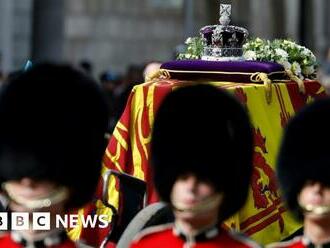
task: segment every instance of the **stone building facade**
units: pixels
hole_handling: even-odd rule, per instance
[[[65,59],[74,62],[84,59],[91,60],[97,69],[102,70],[109,68],[116,72],[123,72],[127,65],[156,60],[162,61],[170,59],[173,55],[175,47],[184,41],[184,2],[179,0],[177,4],[163,4],[167,1],[135,0],[89,0],[85,1],[79,0],[71,0],[66,2],[65,41]],[[195,1],[195,11],[193,14],[194,26],[199,27],[206,23],[206,14],[203,10],[206,1]]]
[[[0,70],[7,72],[18,69],[23,66],[27,58],[29,58],[32,41],[32,19],[31,15],[32,11],[32,0],[0,0]]]
[[[178,44],[182,44],[188,35],[198,35],[198,29],[207,24],[213,24],[217,22],[219,0],[121,0],[0,0],[0,69],[6,72],[21,68],[27,59],[31,57],[34,61],[45,60],[65,61],[76,64],[82,60],[89,60],[95,65],[95,74],[107,69],[117,73],[123,73],[129,64],[136,64],[156,60],[163,61],[173,58],[174,50]],[[330,44],[330,31],[328,10],[330,9],[330,3],[326,0],[221,0],[221,2],[233,2],[233,23],[249,28],[251,35],[272,39],[278,37],[289,37],[313,49],[321,58]]]

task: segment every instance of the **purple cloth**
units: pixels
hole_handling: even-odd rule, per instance
[[[281,74],[276,74],[268,76],[271,79],[286,79],[285,71],[282,65],[275,63],[271,62],[249,61],[215,61],[193,60],[178,60],[176,61],[170,61],[162,64],[161,69],[165,69],[170,70],[171,78],[175,79],[188,80],[217,80],[221,81],[242,82],[250,82],[250,75],[243,75],[238,73],[249,73],[262,72],[268,74],[274,72],[284,72]],[[216,72],[229,72],[230,74],[219,74],[207,73],[207,71]],[[234,72],[239,72],[236,74],[232,74]],[[175,71],[183,71],[181,72],[173,72]]]

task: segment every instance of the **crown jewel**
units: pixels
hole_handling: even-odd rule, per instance
[[[204,47],[202,56],[202,60],[224,61],[225,60],[243,60],[243,52],[242,47],[245,42],[248,35],[247,29],[241,27],[229,25],[230,21],[231,13],[231,4],[220,4],[220,17],[219,19],[220,25],[211,25],[203,27],[200,31],[200,34],[202,38]]]

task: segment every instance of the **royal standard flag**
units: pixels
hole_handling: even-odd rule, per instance
[[[314,99],[324,97],[326,92],[317,81],[304,81],[305,93],[300,93],[296,83],[275,83],[271,85],[271,99],[266,99],[270,92],[264,85],[247,83],[206,82],[224,89],[235,95],[240,102],[246,106],[252,120],[255,142],[253,163],[254,167],[248,199],[245,205],[237,214],[226,221],[225,226],[245,233],[261,244],[266,244],[279,241],[289,236],[301,227],[300,223],[295,222],[285,207],[279,191],[275,174],[275,162],[283,129],[290,118],[301,108]],[[178,87],[197,82],[185,82],[174,80],[159,80],[135,86],[130,95],[125,109],[116,127],[107,147],[103,162],[103,173],[110,169],[130,174],[147,182],[148,187],[147,198],[149,203],[157,201],[158,197],[152,185],[151,174],[149,162],[149,146],[151,138],[151,129],[155,114],[163,98],[170,92]],[[80,226],[70,232],[74,239],[81,238],[87,240],[91,237],[102,236],[97,239],[102,241],[105,231],[93,230],[94,235],[85,235]],[[109,198],[113,206],[118,207],[119,197],[118,186],[114,181],[109,187]],[[95,202],[93,212],[100,214],[107,214],[111,219],[111,211],[102,204],[99,197]],[[81,214],[86,214],[91,209],[82,210]],[[231,182],[235,183],[235,177]]]

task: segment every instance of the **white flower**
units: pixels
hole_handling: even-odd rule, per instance
[[[267,44],[264,48],[264,50],[265,54],[269,55],[271,52],[271,47],[268,45]]]
[[[288,57],[288,53],[284,50],[280,48],[276,48],[275,51],[276,55],[280,56],[282,59],[287,59]]]
[[[290,64],[287,60],[281,60],[277,61],[279,64],[283,65],[284,69],[287,70],[291,70],[292,64],[291,66],[291,62]]]
[[[314,54],[312,52],[310,55],[310,60],[314,63],[316,63],[316,58]]]
[[[253,50],[249,50],[243,53],[245,54],[243,55],[246,60],[256,60],[257,58],[256,52],[252,51]]]
[[[192,43],[192,38],[190,37],[188,37],[185,42],[186,45],[187,43],[187,45],[191,43]]]
[[[302,70],[303,74],[307,76],[312,74],[315,73],[314,66],[304,66]]]
[[[293,47],[297,46],[297,44],[289,40],[283,40],[282,44],[287,47],[291,48],[295,48]]]
[[[295,62],[292,63],[291,69],[294,74],[298,76],[300,76],[302,72],[302,70],[300,64],[295,61]]]
[[[258,38],[252,40],[245,44],[243,48],[245,52],[244,53],[244,59],[263,61],[273,61],[278,63],[282,65],[287,70],[291,70],[294,74],[300,78],[308,77],[313,76],[316,72],[317,65],[317,61],[315,56],[312,51],[305,47],[297,44],[295,42],[288,40],[280,40],[282,39],[271,41]]]
[[[306,56],[307,57],[311,55],[311,53],[307,48],[303,47],[302,52],[301,52],[303,56]]]

